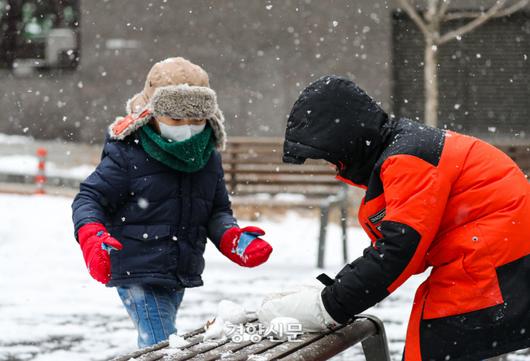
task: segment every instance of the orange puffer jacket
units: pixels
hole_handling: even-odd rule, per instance
[[[433,267],[430,275],[417,291],[407,333],[405,360],[478,359],[530,346],[530,339],[526,333],[530,331],[530,199],[530,186],[524,174],[510,158],[498,149],[478,139],[452,132],[444,132],[444,142],[439,156],[434,165],[418,148],[414,138],[422,135],[410,130],[392,146],[393,151],[385,153],[375,169],[380,181],[368,185],[367,194],[359,210],[359,221],[372,240],[372,247],[376,248],[389,237],[381,233],[384,222],[405,225],[416,231],[420,236],[411,257],[398,275],[385,288],[390,294],[412,275],[424,272],[429,267]],[[408,128],[419,126],[410,121]]]
[[[363,255],[344,267],[333,280],[320,277],[327,284],[322,293],[323,305],[334,320],[343,323],[384,299],[412,275],[431,269],[429,277],[417,290],[408,327],[404,355],[405,361],[428,360],[480,360],[515,350],[530,347],[530,186],[524,174],[512,160],[498,149],[476,138],[434,128],[410,120],[391,118],[361,89],[349,79],[333,76],[326,76],[310,84],[301,94],[293,106],[287,122],[283,160],[289,163],[303,163],[307,158],[324,159],[338,166],[340,179],[350,184],[359,185],[367,191],[359,211],[359,221],[373,241],[364,251]]]

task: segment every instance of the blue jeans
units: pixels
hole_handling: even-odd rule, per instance
[[[172,289],[158,286],[142,285],[132,285],[128,286],[117,287],[118,293],[122,301],[138,332],[138,347],[141,348],[147,347],[168,339],[170,335],[176,332],[175,321],[178,309],[182,301],[184,294],[184,288]]]

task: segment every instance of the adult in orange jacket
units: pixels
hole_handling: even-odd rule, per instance
[[[429,127],[407,119],[392,119],[353,82],[340,77],[326,76],[314,82],[303,91],[294,105],[287,123],[284,147],[284,162],[301,164],[308,158],[323,159],[337,166],[339,180],[367,189],[359,211],[359,222],[373,241],[362,256],[344,267],[320,293],[325,315],[342,324],[385,298],[410,277],[431,268],[430,276],[417,290],[408,326],[404,355],[404,360],[479,360],[530,346],[530,186],[524,174],[510,158],[494,147],[478,139],[453,132]]]

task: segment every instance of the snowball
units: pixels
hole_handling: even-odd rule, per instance
[[[205,332],[203,336],[203,341],[210,340],[218,340],[226,338],[226,335],[224,330],[225,322],[222,318],[218,317],[212,321],[208,321],[207,325],[205,327]]]
[[[205,327],[205,332],[203,338],[204,341],[211,339],[213,340],[217,340],[226,338],[227,332],[229,333],[227,325],[234,324],[232,325],[245,324],[248,320],[245,309],[241,306],[231,301],[225,300],[221,300],[218,305],[217,316],[212,321],[208,321]]]
[[[221,319],[227,322],[234,324],[240,324],[245,323],[249,320],[243,307],[231,301],[226,300],[222,300],[218,305],[217,319]]]
[[[183,337],[176,334],[171,334],[169,337],[169,347],[172,348],[182,348],[189,345],[189,342],[184,339]]]

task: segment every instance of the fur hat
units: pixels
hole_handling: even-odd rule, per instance
[[[126,106],[127,116],[117,118],[109,127],[110,137],[116,139],[123,139],[130,134],[149,122],[152,116],[167,116],[177,119],[206,119],[213,130],[217,148],[224,149],[226,140],[226,133],[224,127],[224,117],[218,105],[215,91],[210,88],[208,75],[200,66],[196,65],[181,57],[169,58],[154,65],[149,72],[143,90],[127,101]]]

